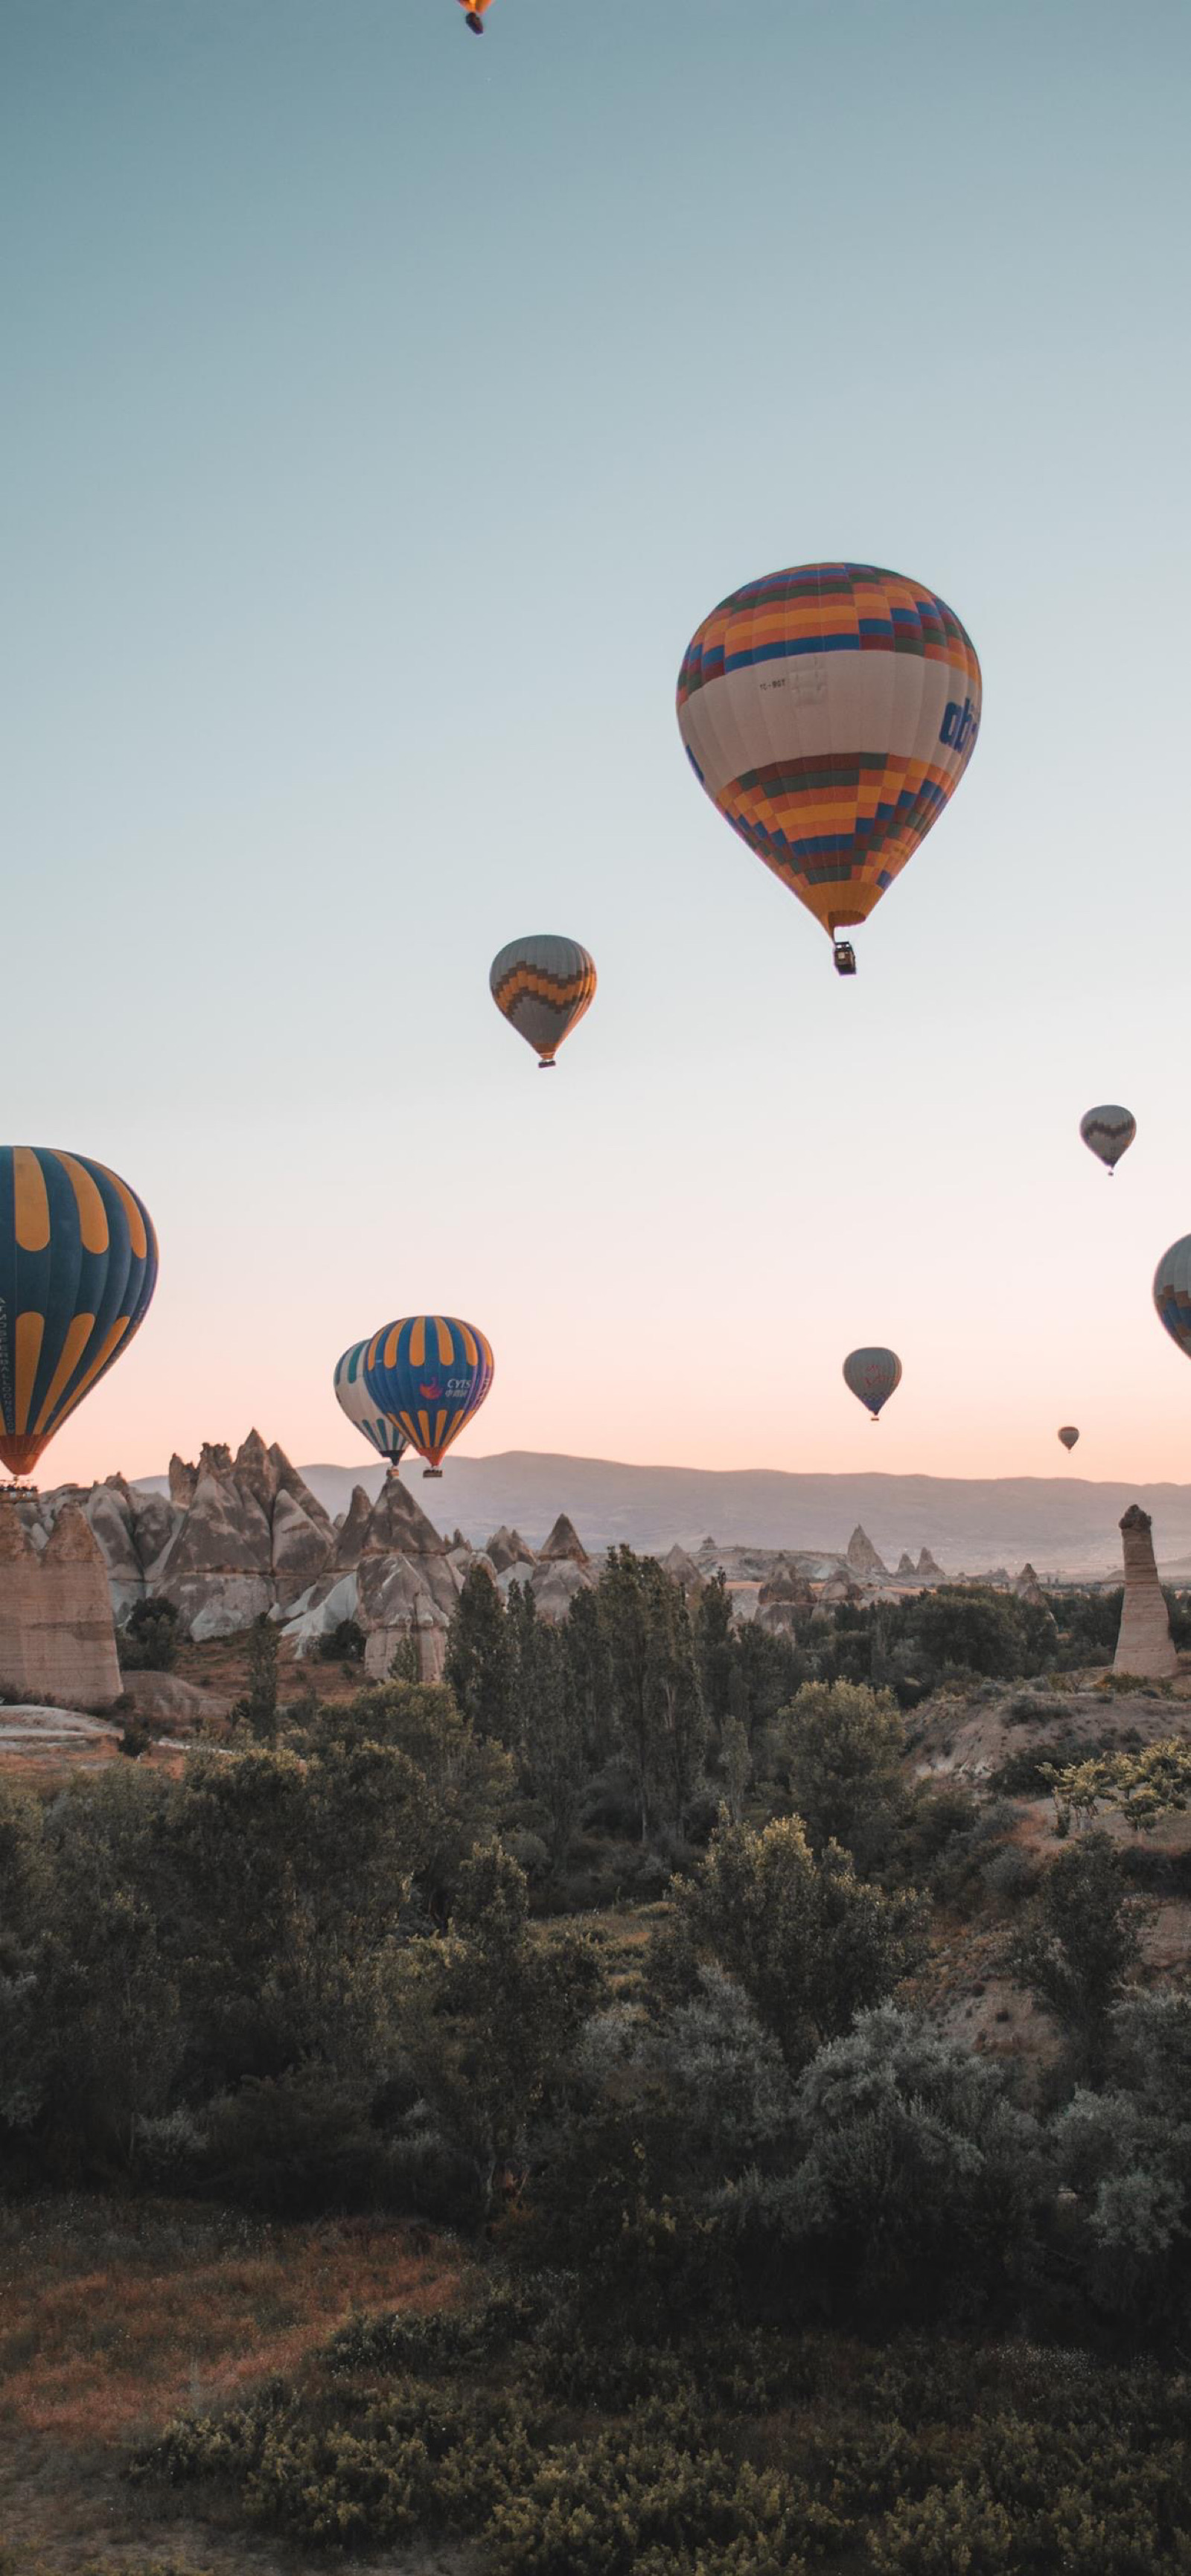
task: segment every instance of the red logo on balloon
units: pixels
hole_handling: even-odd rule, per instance
[[[427,1401],[436,1401],[441,1397],[442,1391],[441,1385],[437,1381],[426,1385],[419,1385],[420,1396]]]

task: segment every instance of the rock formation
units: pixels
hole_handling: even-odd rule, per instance
[[[177,1497],[174,1533],[153,1570],[153,1588],[176,1607],[182,1623],[196,1642],[235,1633],[276,1607],[287,1607],[308,1589],[330,1560],[336,1543],[327,1514],[277,1444],[268,1448],[254,1428],[234,1458],[225,1444],[204,1444],[196,1468],[176,1459],[171,1461],[171,1495]]]
[[[896,1570],[896,1580],[915,1580],[915,1566],[907,1551],[903,1551],[899,1560]]]
[[[1135,1503],[1126,1511],[1120,1523],[1124,1548],[1124,1593],[1119,1634],[1113,1668],[1117,1672],[1143,1678],[1168,1678],[1178,1672],[1178,1659],[1171,1638],[1167,1606],[1157,1574],[1150,1516]]]
[[[864,1576],[886,1576],[888,1571],[861,1525],[857,1525],[848,1544],[845,1561],[852,1574]]]
[[[947,1579],[928,1548],[922,1547],[916,1570],[917,1579],[925,1584],[938,1584],[945,1583]]]
[[[103,1552],[77,1503],[64,1503],[39,1555],[11,1502],[0,1502],[0,1688],[32,1701],[55,1701],[91,1709],[109,1708],[121,1691],[112,1604]]]
[[[539,1564],[569,1561],[585,1567],[591,1562],[568,1516],[563,1512],[558,1517],[538,1557]]]
[[[756,1624],[766,1631],[794,1639],[800,1618],[809,1615],[812,1605],[810,1584],[796,1572],[782,1571],[760,1586],[755,1613]]]
[[[701,1592],[704,1587],[704,1577],[688,1551],[676,1543],[660,1561],[663,1571],[689,1595]]]
[[[537,1559],[517,1531],[502,1525],[489,1539],[484,1552],[498,1573],[504,1573],[517,1564],[533,1565]]]

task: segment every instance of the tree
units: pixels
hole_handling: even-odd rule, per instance
[[[774,1821],[760,1832],[723,1819],[698,1876],[673,1882],[670,1921],[653,1939],[650,1974],[658,1992],[675,1998],[693,1992],[701,1966],[713,1961],[740,1984],[792,2068],[799,2069],[823,2041],[846,2033],[858,2012],[885,1999],[920,1960],[924,1941],[922,1901],[912,1894],[890,1895],[857,1878],[849,1856],[833,1844],[816,1860],[799,1818]]]
[[[734,1715],[733,1680],[737,1661],[734,1651],[734,1615],[725,1575],[719,1568],[703,1588],[697,1603],[693,1623],[696,1653],[704,1703],[714,1742],[721,1745],[729,1719]]]
[[[1191,1741],[1182,1736],[1151,1744],[1138,1751],[1103,1755],[1061,1768],[1049,1768],[1045,1775],[1052,1785],[1058,1816],[1088,1818],[1101,1807],[1120,1813],[1135,1832],[1150,1832],[1171,1813],[1185,1811],[1191,1801]]]
[[[119,1641],[119,1658],[122,1671],[147,1670],[169,1671],[175,1665],[178,1651],[178,1613],[173,1604],[163,1598],[149,1597],[134,1604]]]
[[[588,1772],[602,1770],[613,1752],[616,1738],[614,1691],[606,1625],[597,1589],[582,1589],[575,1594],[561,1627],[570,1673],[572,1691]]]
[[[1054,1661],[1058,1633],[1049,1609],[1011,1599],[983,1588],[945,1586],[921,1596],[907,1611],[903,1650],[926,1679],[952,1668],[993,1677],[1012,1678],[1039,1670]]]
[[[603,1973],[590,1943],[573,1933],[546,1943],[535,1936],[528,1922],[525,1872],[497,1844],[475,1852],[462,1868],[450,1936],[416,1943],[403,1962],[403,2050],[421,2105],[412,2116],[413,2133],[430,2117],[443,2150],[452,2152],[469,2170],[480,2216],[490,2215],[499,2176],[523,2162],[530,2120],[542,2109],[600,1992]]]
[[[472,1566],[465,1577],[448,1635],[444,1679],[462,1713],[478,1734],[508,1746],[515,1742],[515,1656],[508,1615],[492,1578],[481,1565]]]
[[[677,1827],[690,1796],[701,1775],[706,1724],[689,1616],[681,1589],[669,1580],[655,1559],[638,1559],[628,1547],[613,1548],[597,1592],[607,1642],[619,1748],[635,1787],[643,1843],[659,1810]]]
[[[275,1743],[278,1731],[278,1663],[279,1641],[277,1628],[266,1614],[262,1614],[253,1622],[248,1651],[248,1685],[246,1693],[234,1703],[231,1715],[233,1727],[243,1728],[260,1743]]]
[[[547,1844],[555,1866],[562,1864],[578,1823],[586,1774],[581,1727],[565,1640],[559,1628],[532,1615],[522,1621],[516,1685],[521,1752],[521,1772],[526,1789],[545,1811]],[[532,1596],[526,1595],[532,1613]]]
[[[806,1683],[779,1719],[777,1733],[778,1771],[787,1783],[796,1812],[801,1816],[814,1850],[834,1840],[848,1849],[863,1868],[881,1855],[907,1799],[901,1769],[905,1737],[904,1722],[894,1700],[861,1684]]]
[[[1140,1955],[1140,1904],[1130,1896],[1119,1857],[1106,1835],[1095,1831],[1064,1851],[1049,1867],[1010,1955],[1011,1974],[1031,1991],[1062,2027],[1076,2066],[1094,2082],[1101,2075],[1106,2055],[1111,2014]]]

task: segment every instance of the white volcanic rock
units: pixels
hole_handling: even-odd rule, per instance
[[[907,1552],[903,1550],[896,1569],[897,1579],[912,1581],[915,1577],[915,1567],[913,1561]]]
[[[853,1573],[862,1576],[886,1576],[888,1571],[862,1526],[858,1524],[851,1537],[846,1553],[846,1564]]]
[[[345,1620],[357,1620],[359,1607],[357,1573],[353,1568],[338,1576],[330,1586],[314,1586],[290,1607],[282,1633],[293,1645],[296,1654],[302,1658]]]
[[[917,1578],[924,1583],[944,1583],[947,1579],[928,1548],[922,1547],[916,1570]]]
[[[499,1575],[519,1564],[533,1565],[537,1560],[517,1530],[503,1525],[487,1540],[485,1553]]]
[[[331,1535],[324,1515],[321,1523],[314,1523],[298,1499],[283,1489],[275,1497],[272,1516],[272,1566],[280,1584],[296,1592],[306,1586],[324,1570],[332,1553]]]
[[[660,1561],[664,1572],[685,1591],[702,1590],[704,1583],[704,1576],[688,1552],[676,1543]]]
[[[363,1486],[358,1485],[353,1489],[348,1511],[343,1518],[336,1535],[333,1563],[337,1570],[354,1569],[362,1552],[373,1509],[372,1498]]]
[[[272,1545],[270,1524],[264,1509],[250,1492],[233,1484],[229,1474],[207,1472],[199,1476],[194,1498],[161,1565],[162,1589],[170,1599],[182,1578],[205,1573],[250,1572],[266,1576],[271,1570]]]
[[[204,1642],[235,1634],[252,1625],[257,1618],[267,1615],[273,1605],[273,1589],[267,1578],[258,1574],[221,1573],[203,1578],[182,1579],[170,1585],[167,1597],[174,1601],[193,1641]]]
[[[549,1620],[563,1619],[577,1593],[592,1587],[596,1578],[587,1560],[581,1564],[569,1559],[559,1559],[548,1565],[539,1565],[534,1571],[528,1586],[539,1616]]]
[[[563,1512],[558,1517],[545,1544],[539,1553],[538,1564],[569,1561],[581,1566],[586,1566],[591,1562],[568,1516]]]
[[[133,1532],[135,1548],[146,1578],[146,1592],[153,1590],[151,1578],[155,1566],[172,1541],[179,1523],[179,1516],[174,1506],[162,1495],[133,1493],[132,1500]]]
[[[134,1542],[132,1513],[129,1503],[108,1484],[93,1489],[84,1506],[84,1515],[103,1555],[110,1585],[114,1615],[122,1623],[131,1609],[145,1594],[144,1570]]]
[[[1156,1570],[1151,1518],[1138,1504],[1132,1504],[1119,1522],[1124,1546],[1124,1587],[1121,1620],[1113,1668],[1118,1673],[1147,1678],[1170,1678],[1178,1671],[1177,1655],[1171,1639],[1168,1609]]]
[[[333,1526],[327,1510],[277,1443],[272,1443],[266,1455],[276,1475],[276,1491],[285,1493],[298,1503],[310,1519],[330,1534]]]
[[[182,1460],[175,1452],[171,1457],[168,1470],[169,1498],[177,1510],[186,1511],[193,1500],[198,1480],[198,1471],[196,1466]]]

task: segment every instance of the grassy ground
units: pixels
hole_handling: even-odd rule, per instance
[[[455,2298],[462,2268],[458,2248],[424,2229],[361,2221],[279,2229],[229,2213],[170,2203],[131,2204],[81,2197],[7,2208],[0,2217],[0,2576],[8,2576],[3,2547],[12,2551],[19,2576],[42,2565],[56,2576],[79,2576],[90,2568],[159,2570],[162,2561],[216,2571],[247,2564],[272,2569],[273,2557],[161,2519],[161,2499],[146,2507],[123,2482],[119,2472],[129,2446],[150,2437],[177,2410],[218,2405],[279,2374],[300,2379],[305,2355],[353,2313],[390,2309],[427,2313]]]

